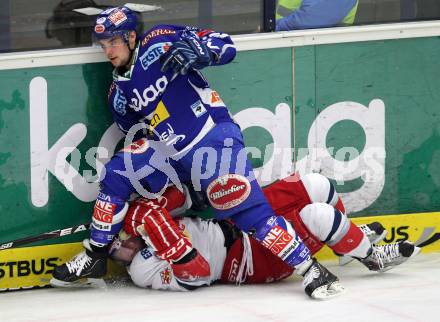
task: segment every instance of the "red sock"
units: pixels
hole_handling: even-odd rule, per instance
[[[331,246],[329,244],[329,247],[337,253],[340,254],[346,254],[358,247],[364,237],[364,233],[354,224],[350,221],[350,227],[349,229],[343,238],[337,243]]]

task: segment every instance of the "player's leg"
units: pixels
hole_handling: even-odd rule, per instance
[[[343,214],[345,214],[345,208],[343,202],[336,190],[334,186],[327,177],[317,173],[310,173],[301,177],[301,182],[305,188],[310,199],[310,203],[326,203],[332,206],[337,209]]]
[[[192,169],[192,181],[195,186],[200,185],[201,189],[205,191],[217,219],[231,218],[240,229],[246,232],[251,232],[253,237],[274,254],[296,270],[298,274],[305,276],[307,294],[317,298],[320,291],[329,293],[334,291],[329,287],[338,279],[312,258],[309,250],[294,230],[289,222],[282,217],[276,215],[268,203],[258,183],[254,177],[252,168],[246,154],[240,130],[235,124],[222,123],[216,126],[200,144],[201,150],[196,149],[181,161],[187,162],[189,158],[191,163],[185,167]],[[205,156],[203,147],[209,147]],[[313,272],[318,272],[318,275],[309,275]],[[210,176],[204,175],[210,171]]]
[[[310,203],[326,203],[332,206],[338,210],[343,214],[345,214],[345,207],[334,186],[328,178],[318,173],[312,173],[302,176],[300,181],[297,183],[303,186]],[[360,226],[359,227],[368,238],[371,243],[378,243],[384,239],[387,233],[384,227],[379,222],[374,222]],[[354,258],[350,256],[346,256],[336,253],[339,257],[339,265],[345,265],[352,261]],[[298,188],[297,190],[302,190]]]
[[[419,248],[410,243],[405,241],[381,246],[374,245],[359,227],[355,225],[344,215],[340,211],[325,203],[313,203],[303,208],[299,213],[301,221],[307,228],[311,234],[324,243],[325,243],[338,254],[347,255],[357,259],[371,270],[380,271],[384,271],[402,263],[408,259],[414,256],[419,252]]]
[[[122,227],[123,221],[129,205],[126,201],[133,190],[125,178],[116,173],[114,169],[121,169],[123,165],[120,158],[114,157],[106,164],[106,176],[102,182],[100,191],[96,200],[93,213],[90,237],[89,241],[84,244],[85,250],[77,255],[71,260],[55,268],[51,282],[52,286],[69,286],[73,283],[88,283],[88,279],[93,278],[101,278],[106,274],[107,268],[107,254],[108,246],[114,237]]]
[[[131,151],[124,150],[116,154],[105,166],[105,172],[101,178],[100,190],[95,205],[92,220],[90,239],[86,245],[85,250],[66,263],[54,269],[51,284],[55,286],[68,286],[73,282],[88,282],[83,278],[99,278],[106,274],[108,247],[116,234],[121,230],[128,207],[127,201],[132,193],[136,191],[136,186],[148,187],[151,192],[155,192],[167,185],[169,179],[159,170],[151,171],[146,176],[144,171],[140,176],[137,171],[143,168],[155,152],[140,146],[137,150]],[[134,170],[129,172],[127,168]]]

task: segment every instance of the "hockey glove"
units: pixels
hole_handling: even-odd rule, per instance
[[[209,49],[207,45],[196,36],[192,34],[190,35],[185,35],[178,41],[172,44],[167,52],[162,55],[161,60],[162,65],[161,70],[163,72],[170,70],[174,71],[174,74],[179,74],[185,75],[188,71],[191,68],[199,70],[212,64],[216,55]]]
[[[189,240],[171,217],[167,210],[160,205],[154,200],[148,200],[140,198],[132,203],[124,222],[124,230],[129,234],[133,236],[141,236],[147,244],[151,246],[155,251],[156,255],[160,258],[172,262],[177,262],[192,250],[193,246]]]

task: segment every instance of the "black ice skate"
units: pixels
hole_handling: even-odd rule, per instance
[[[371,249],[371,253],[364,259],[359,259],[359,261],[365,265],[369,270],[380,272],[384,272],[396,266],[401,264],[406,261],[410,258],[416,256],[420,252],[420,248],[411,243],[407,241],[400,242],[383,245],[373,245]]]
[[[381,223],[377,222],[372,222],[372,223],[361,225],[359,227],[364,233],[372,244],[374,244],[378,243],[384,239],[387,233],[387,232]]]
[[[385,237],[387,233],[387,232],[380,222],[373,222],[371,223],[358,226],[366,236],[369,240],[371,244],[375,244],[381,242]],[[346,255],[343,255],[339,257],[339,265],[343,266],[349,263],[354,260],[354,258],[350,256]]]
[[[303,274],[304,278],[303,283],[304,288],[307,295],[314,299],[323,300],[331,298],[342,294],[345,290],[339,282],[339,279],[334,275],[327,269],[313,258],[312,263],[305,273]]]
[[[104,286],[105,284],[103,278],[107,270],[107,253],[99,253],[91,251],[91,249],[87,239],[83,243],[85,250],[74,257],[69,261],[55,268],[53,273],[53,277],[50,281],[50,284],[55,287],[67,287],[90,286]]]

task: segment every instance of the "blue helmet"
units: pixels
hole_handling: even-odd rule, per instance
[[[115,36],[123,36],[124,40],[128,42],[128,33],[131,31],[136,31],[137,27],[137,17],[135,13],[131,10],[124,6],[119,7],[115,7],[109,8],[100,13],[96,18],[93,34],[96,39],[106,39],[111,38]]]

